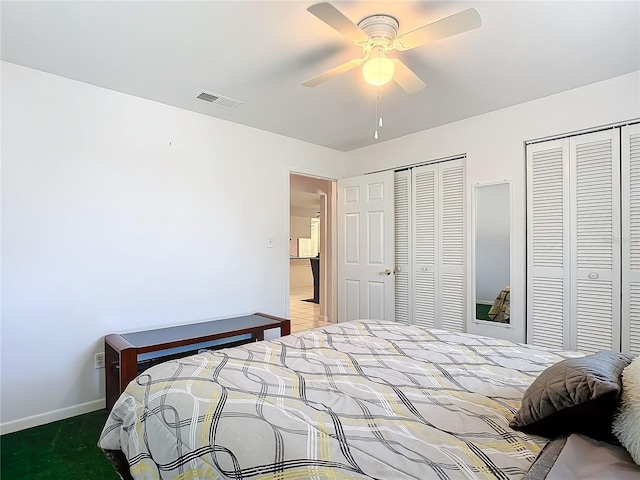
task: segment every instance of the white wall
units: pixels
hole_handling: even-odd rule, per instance
[[[520,341],[525,341],[525,269],[526,261],[525,170],[524,141],[590,128],[640,117],[640,71],[512,107],[435,128],[346,153],[346,174],[351,176],[463,154],[467,154],[467,211],[471,211],[471,185],[478,183],[486,183],[509,179],[513,182],[514,276],[511,293],[511,328],[470,323],[467,331],[499,336]],[[468,295],[469,317],[473,316],[470,295]],[[467,278],[472,278],[471,264],[467,263]],[[467,218],[467,232],[470,232],[471,218]]]
[[[331,178],[343,177],[344,153],[2,62],[2,217],[1,423],[3,433],[104,406],[104,373],[93,368],[94,353],[102,351],[104,334],[262,312],[285,315],[289,296],[286,274],[289,268],[289,171]],[[274,238],[274,249],[266,248],[268,236]]]

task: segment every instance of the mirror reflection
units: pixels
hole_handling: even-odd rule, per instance
[[[475,186],[476,215],[475,246],[475,294],[476,319],[501,323],[510,323],[510,195],[510,183],[500,183],[496,184]]]

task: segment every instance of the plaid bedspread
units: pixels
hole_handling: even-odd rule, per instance
[[[280,338],[188,357],[151,367],[130,384],[115,405],[99,440],[100,448],[124,451],[135,479],[210,479],[225,478],[297,480],[302,479],[518,479],[524,475],[546,441],[512,430],[508,426],[526,388],[545,367],[575,354],[550,352],[540,348],[515,344],[508,341],[380,321],[366,320],[332,325]]]
[[[494,302],[488,313],[488,317],[493,321],[501,323],[510,323],[510,287],[508,286],[503,288],[494,301]]]

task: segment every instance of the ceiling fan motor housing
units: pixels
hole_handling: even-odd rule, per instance
[[[359,22],[357,26],[369,36],[372,42],[370,42],[371,47],[378,45],[390,46],[397,35],[399,26],[398,22],[395,18],[388,15],[379,14],[366,17]]]

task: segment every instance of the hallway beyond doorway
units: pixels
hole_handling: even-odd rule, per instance
[[[328,323],[318,319],[320,309],[319,305],[311,302],[303,301],[313,297],[313,286],[308,287],[295,287],[290,290],[290,309],[291,331],[293,333],[322,326],[328,325]]]

